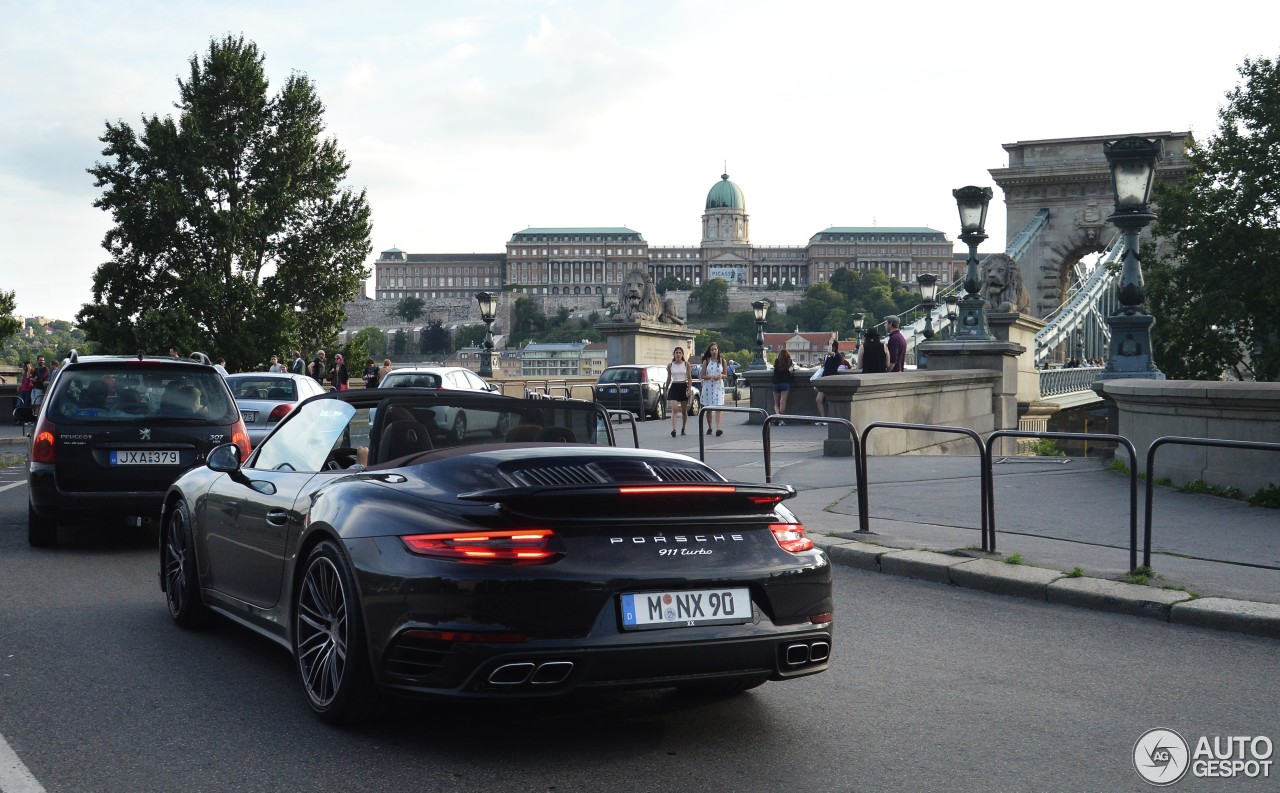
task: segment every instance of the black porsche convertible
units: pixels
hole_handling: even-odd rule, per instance
[[[334,392],[305,401],[244,460],[235,445],[220,446],[172,485],[163,504],[159,578],[171,616],[181,627],[198,627],[217,613],[271,638],[292,652],[307,701],[321,719],[340,724],[364,720],[390,695],[481,700],[552,698],[589,690],[664,686],[723,694],[824,671],[831,653],[833,613],[830,564],[783,502],[796,494],[790,486],[734,483],[696,459],[658,451],[616,447],[609,413],[593,403],[573,400],[534,400],[424,389]],[[459,438],[433,431],[443,410],[465,413],[493,431]]]

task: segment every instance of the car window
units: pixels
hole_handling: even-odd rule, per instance
[[[358,409],[347,403],[330,399],[322,399],[304,405],[259,446],[255,456],[250,462],[251,468],[311,472],[323,470],[332,450],[345,448],[352,449],[369,446],[370,411],[366,408]]]
[[[298,390],[296,382],[288,378],[276,378],[233,376],[226,379],[235,399],[254,399],[288,401],[296,401],[298,397]]]
[[[482,378],[469,371],[461,373],[468,387],[473,390],[488,391],[488,384]]]
[[[441,377],[435,373],[416,373],[408,372],[400,373],[392,372],[385,377],[380,387],[408,387],[441,388]]]
[[[599,382],[606,383],[639,383],[639,370],[632,368],[611,368],[605,370],[600,377]]]
[[[55,423],[122,423],[168,419],[195,420],[221,425],[234,423],[238,414],[221,377],[215,371],[184,367],[180,369],[145,364],[112,366],[86,366],[66,369],[47,409]]]

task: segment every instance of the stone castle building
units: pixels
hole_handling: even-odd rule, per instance
[[[817,232],[803,246],[753,246],[750,240],[745,198],[742,189],[723,174],[707,193],[701,224],[700,244],[676,246],[650,245],[640,232],[623,227],[563,227],[529,228],[513,233],[502,253],[462,254],[408,253],[395,247],[381,252],[373,266],[374,294],[348,305],[348,330],[369,326],[396,327],[404,324],[391,313],[400,299],[414,296],[427,303],[428,317],[444,319],[445,325],[480,322],[475,292],[504,290],[523,293],[540,302],[545,313],[554,313],[563,307],[580,316],[595,310],[607,314],[628,271],[646,269],[657,283],[671,275],[696,287],[713,278],[723,278],[731,287],[731,305],[747,304],[767,287],[790,286],[802,293],[809,286],[826,281],[841,267],[862,271],[877,269],[904,283],[914,283],[917,274],[934,273],[942,285],[950,282],[954,264],[954,245],[943,232],[923,227],[830,227]],[[494,330],[504,329],[506,317],[500,315]],[[677,303],[687,312],[682,294]],[[510,301],[503,300],[502,310],[509,310]]]

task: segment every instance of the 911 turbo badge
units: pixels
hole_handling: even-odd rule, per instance
[[[698,535],[674,535],[670,538],[665,535],[622,537],[610,537],[610,544],[618,544],[629,543],[637,545],[651,543],[659,544],[664,543],[708,543],[741,542],[745,541],[745,537],[740,534],[717,534],[707,535],[702,534]]]

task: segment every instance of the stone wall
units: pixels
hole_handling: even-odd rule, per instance
[[[1131,439],[1139,456],[1140,469],[1145,471],[1146,455],[1151,443],[1161,436],[1173,436],[1253,441],[1280,444],[1280,383],[1184,381],[1163,381],[1138,379],[1101,380],[1095,387],[1116,406],[1118,422],[1117,433]],[[1155,478],[1169,477],[1177,486],[1199,479],[1219,487],[1237,487],[1247,496],[1271,485],[1280,485],[1280,451],[1267,451],[1164,444],[1157,450],[1153,474]],[[1119,460],[1128,457],[1123,451],[1116,452]]]

